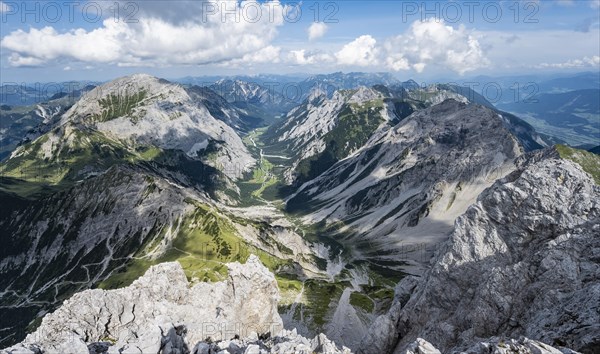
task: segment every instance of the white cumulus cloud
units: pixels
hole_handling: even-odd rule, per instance
[[[600,56],[593,56],[589,57],[587,56],[580,59],[575,59],[569,60],[565,62],[559,63],[542,63],[535,67],[540,68],[551,68],[568,69],[575,68],[596,67],[600,67]]]
[[[0,13],[5,13],[10,11],[11,10],[10,6],[1,1],[0,2]]]
[[[335,54],[338,64],[342,65],[365,66],[376,65],[378,62],[378,56],[379,50],[377,46],[377,42],[371,35],[362,35],[346,45],[339,51]]]
[[[319,64],[334,58],[338,65],[385,68],[393,71],[410,70],[422,73],[429,65],[463,74],[486,66],[490,64],[476,35],[467,30],[464,26],[452,27],[441,21],[437,22],[434,18],[424,21],[416,21],[402,34],[387,39],[380,43],[370,35],[363,35],[346,44],[338,51],[332,54],[311,55],[305,50],[294,50],[289,53],[288,58],[293,63],[302,65]]]
[[[26,31],[19,29],[4,36],[0,42],[1,47],[11,52],[9,62],[14,66],[27,66],[42,65],[54,60],[64,59],[90,63],[112,63],[122,66],[190,65],[225,62],[246,57],[258,61],[266,61],[277,57],[276,49],[270,44],[284,20],[285,6],[276,1],[259,3],[252,1],[231,1],[215,2],[216,7],[204,8],[204,12],[189,16],[190,8],[185,21],[177,20],[177,14],[187,8],[178,5],[178,0],[173,7],[163,11],[162,15],[149,5],[140,6],[140,11],[136,22],[116,21],[112,18],[104,20],[101,27],[92,30],[76,29],[65,32],[60,32],[49,26],[40,29],[32,28]]]
[[[315,22],[310,25],[307,31],[308,31],[308,37],[310,41],[320,38],[324,36],[328,29],[328,26],[324,23],[319,22]]]
[[[270,45],[255,52],[244,55],[241,60],[244,62],[255,63],[280,63],[280,56],[281,48]]]
[[[288,53],[288,60],[291,64],[302,65],[309,65],[323,63],[329,63],[334,61],[333,57],[326,53],[314,52],[310,52],[304,49],[299,50],[293,50]]]
[[[394,70],[407,70],[411,68],[419,72],[423,71],[428,65],[438,65],[454,71],[460,74],[484,67],[489,63],[480,45],[479,41],[462,26],[456,28],[447,25],[442,21],[437,22],[434,18],[424,21],[415,21],[405,33],[389,39],[384,43],[384,50],[386,54],[385,62],[388,68]]]
[[[281,62],[281,49],[282,48],[270,45],[255,52],[244,55],[242,58],[238,58],[222,62],[223,63],[218,64],[223,67],[239,68],[239,67],[252,65],[256,64],[260,64],[271,63],[276,64]]]

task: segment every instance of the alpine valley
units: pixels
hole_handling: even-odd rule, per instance
[[[218,353],[222,354],[277,353],[600,353],[600,158],[598,152],[598,89],[543,94],[543,106],[523,120],[519,117],[528,107],[503,103],[498,108],[471,89],[453,84],[422,85],[387,74],[338,73],[298,78],[279,76],[191,78],[169,81],[141,73],[55,95],[41,102],[29,99],[21,106],[14,100],[2,105],[0,200],[0,346],[3,353]],[[295,80],[294,98],[283,89]],[[591,151],[569,146],[587,142]]]

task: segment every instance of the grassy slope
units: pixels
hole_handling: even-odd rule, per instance
[[[134,112],[135,108],[143,104],[143,100],[146,98],[147,94],[146,90],[142,90],[132,95],[118,95],[112,94],[99,100],[102,111],[100,114],[95,116],[95,120],[102,122],[109,121],[120,117],[131,116]]]
[[[164,255],[153,260],[145,256],[157,245],[147,245],[128,263],[121,269],[99,284],[99,288],[110,289],[127,286],[143,274],[152,265],[169,261],[178,261],[183,267],[188,278],[192,281],[221,281],[226,279],[227,275],[226,263],[238,261],[244,263],[250,254],[256,254],[267,268],[275,274],[282,297],[279,308],[280,312],[287,312],[304,286],[301,302],[294,317],[298,320],[302,318],[311,320],[307,325],[315,331],[323,331],[326,323],[345,287],[350,285],[343,281],[330,282],[318,279],[308,279],[303,281],[281,270],[285,267],[292,265],[292,261],[282,260],[245,242],[236,232],[230,220],[223,217],[209,207],[190,200],[189,203],[194,204],[195,210],[183,219],[178,232],[172,244]]]
[[[54,147],[49,141],[49,136],[45,135],[24,146],[24,153],[5,162],[0,169],[2,177],[12,179],[12,183],[0,183],[0,190],[18,195],[27,198],[34,199],[49,191],[60,191],[72,186],[75,182],[85,177],[80,173],[86,169],[104,170],[116,164],[127,163],[134,163],[142,161],[150,161],[156,158],[162,152],[158,148],[151,146],[140,147],[136,150],[129,149],[120,142],[108,138],[100,132],[91,130],[85,131],[74,128],[65,128],[70,130],[68,134],[69,143]],[[45,157],[44,147],[48,148],[49,145],[53,151]]]
[[[217,211],[206,205],[187,198],[187,203],[193,206],[193,211],[180,220],[178,229],[168,230],[176,233],[173,242],[159,258],[152,258],[148,256],[158,245],[154,244],[149,244],[140,249],[130,262],[98,286],[102,288],[109,289],[126,286],[143,274],[150,266],[164,262],[177,261],[181,264],[190,280],[205,281],[220,281],[226,279],[227,273],[226,263],[238,261],[244,263],[250,254],[256,254],[267,268],[276,273],[284,266],[291,265],[292,261],[280,259],[244,241],[242,237],[238,234],[231,220],[221,215]],[[163,240],[161,236],[156,240]],[[281,275],[281,280],[285,276]]]
[[[576,149],[563,145],[556,145],[556,149],[562,158],[567,159],[573,161],[577,163],[581,166],[583,170],[590,174],[595,180],[596,184],[600,185],[600,156],[590,152],[582,150]]]
[[[338,124],[329,132],[322,137],[326,144],[326,148],[322,153],[300,161],[296,170],[299,181],[307,181],[316,177],[322,173],[338,161],[346,157],[352,152],[365,144],[372,134],[380,125],[384,121],[380,114],[383,107],[383,100],[374,100],[361,105],[353,103],[348,105],[340,112]]]

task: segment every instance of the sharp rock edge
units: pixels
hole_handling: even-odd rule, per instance
[[[476,344],[463,351],[464,354],[487,354],[491,353],[498,354],[512,354],[516,353],[523,354],[575,354],[577,352],[564,348],[556,348],[537,341],[531,340],[525,337],[521,337],[518,339],[508,339],[506,340],[495,338],[482,342]],[[441,352],[430,343],[420,337],[404,349],[400,354],[441,354]]]
[[[301,203],[320,205],[303,219],[309,224],[329,220],[348,220],[346,227],[356,232],[355,241],[368,242],[372,248],[369,255],[376,258],[381,251],[399,248],[397,252],[411,264],[411,272],[419,272],[423,258],[429,261],[431,255],[407,254],[401,247],[412,246],[434,245],[445,239],[452,230],[454,220],[466,211],[467,207],[476,201],[477,196],[497,179],[514,170],[514,160],[523,153],[523,149],[512,133],[504,127],[502,120],[494,111],[480,105],[469,105],[450,99],[442,103],[412,114],[393,128],[371,138],[360,151],[335,165],[318,177],[305,184],[288,200],[288,207]]]
[[[179,263],[163,263],[152,267],[129,287],[108,291],[97,289],[80,292],[64,302],[60,308],[44,317],[39,328],[18,345],[2,350],[1,354],[88,353],[151,353],[172,354],[193,353],[202,354],[217,353],[224,354],[303,353],[352,354],[348,348],[339,348],[322,334],[310,340],[298,335],[295,330],[289,331],[283,329],[282,321],[277,311],[279,292],[275,278],[256,256],[251,255],[245,264],[228,263],[229,277],[227,281],[190,285]]]
[[[430,269],[419,279],[408,276],[397,285],[395,301],[389,313],[378,318],[362,342],[359,353],[386,353],[433,352],[433,345],[443,352],[464,351],[478,353],[505,353],[513,346],[525,353],[560,352],[547,345],[525,339],[502,341],[502,338],[519,338],[523,336],[558,347],[570,348],[585,353],[597,353],[600,346],[600,263],[600,186],[576,163],[559,158],[554,149],[547,149],[518,158],[516,170],[482,193],[475,204],[456,220],[454,230],[449,240],[440,247]],[[418,337],[432,342],[431,347],[419,342]],[[474,347],[476,342],[489,342]]]

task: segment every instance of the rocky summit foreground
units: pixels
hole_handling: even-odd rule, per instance
[[[363,342],[361,353],[379,353],[434,352],[415,342],[419,337],[427,340],[443,352],[553,352],[549,345],[535,344],[528,340],[504,345],[502,339],[524,336],[558,347],[565,347],[585,353],[597,353],[600,348],[600,219],[600,186],[576,163],[562,159],[556,149],[548,149],[520,159],[518,169],[483,192],[475,203],[457,220],[451,238],[439,250],[432,267],[421,279],[407,277],[396,287],[396,300],[389,313],[378,318]],[[495,342],[495,349],[473,350],[473,342]],[[521,349],[508,350],[513,345]]]
[[[165,354],[186,353],[208,354],[215,353],[351,353],[347,348],[339,349],[322,334],[310,341],[294,332],[284,330],[277,309],[279,291],[273,275],[260,262],[256,256],[250,256],[246,264],[228,263],[229,277],[227,281],[190,285],[181,266],[177,262],[160,264],[149,269],[147,273],[128,287],[116,290],[88,290],[77,294],[68,300],[55,312],[45,316],[39,328],[18,345],[1,351],[4,353],[95,353],[161,353]]]

